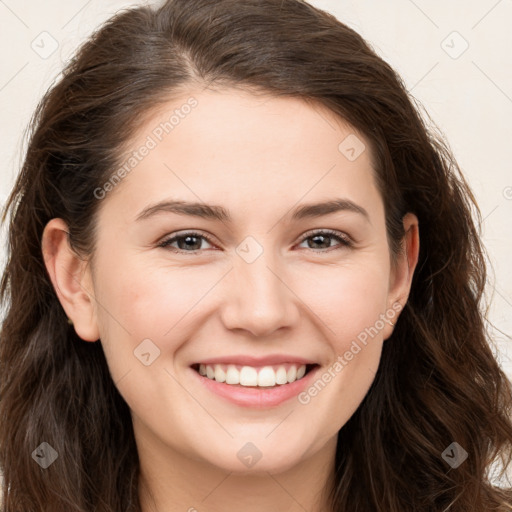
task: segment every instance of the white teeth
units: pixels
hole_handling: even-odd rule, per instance
[[[240,374],[234,365],[228,365],[227,369],[226,378],[226,384],[239,384],[240,382]]]
[[[221,382],[221,383],[226,381],[226,373],[225,373],[220,365],[215,365],[215,368],[214,377],[216,381]]]
[[[276,373],[271,366],[266,366],[261,369],[257,375],[257,385],[264,387],[270,387],[276,385]]]
[[[286,369],[282,366],[280,366],[277,371],[275,381],[276,379],[276,383],[280,385],[289,383],[288,382]]]
[[[209,365],[199,364],[199,371],[200,374],[212,380],[232,385],[267,387],[271,387],[291,383],[304,377],[306,370],[306,365],[289,364],[283,365],[258,367],[229,365],[220,365],[222,364]]]
[[[247,386],[258,386],[258,373],[256,369],[252,367],[247,366],[243,366],[240,372],[240,385]]]

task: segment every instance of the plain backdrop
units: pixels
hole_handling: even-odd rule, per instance
[[[482,227],[483,239],[490,255],[488,294],[492,301],[489,317],[497,344],[497,357],[504,369],[512,376],[512,344],[505,336],[512,334],[512,273],[509,265],[512,248],[512,146],[510,122],[512,115],[512,30],[512,0],[473,0],[469,1],[421,0],[357,0],[311,0],[311,4],[332,13],[366,38],[377,52],[399,72],[411,94],[422,104],[445,135],[478,200],[483,218]],[[13,184],[22,160],[22,136],[37,102],[61,70],[63,65],[83,40],[105,20],[119,9],[144,2],[113,0],[70,0],[66,1],[0,0],[0,202],[3,203]],[[5,244],[5,229],[1,234],[3,248]]]

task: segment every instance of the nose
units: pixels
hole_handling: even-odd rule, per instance
[[[235,258],[233,270],[229,273],[225,282],[226,298],[222,310],[222,318],[224,325],[227,329],[240,329],[251,332],[254,336],[263,337],[270,335],[279,328],[292,327],[297,324],[300,317],[299,304],[300,300],[293,292],[292,284],[287,283],[286,274],[274,258],[264,256],[272,251],[264,251],[262,255],[250,264],[241,258]]]

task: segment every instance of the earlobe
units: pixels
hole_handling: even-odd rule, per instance
[[[419,256],[419,246],[420,242],[419,235],[419,224],[418,219],[415,214],[408,212],[403,219],[403,223],[405,235],[402,244],[403,251],[397,257],[396,265],[393,266],[390,276],[390,281],[388,297],[388,308],[397,311],[397,304],[401,304],[399,310],[403,309],[408,299],[412,283],[414,272],[416,268]],[[396,326],[398,319],[398,315],[393,322]],[[389,335],[393,332],[390,330]]]
[[[407,293],[409,294],[410,289],[414,272],[418,263],[420,242],[419,233],[419,222],[415,214],[409,213],[404,218],[404,227],[406,234],[405,240],[407,259],[409,270]]]
[[[74,326],[77,335],[85,341],[97,341],[99,337],[99,331],[97,323],[93,285],[88,262],[80,258],[70,246],[68,239],[68,226],[61,218],[54,218],[49,221],[45,227],[42,238],[42,251],[45,264],[57,296],[64,310]]]

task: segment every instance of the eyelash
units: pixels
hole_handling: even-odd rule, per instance
[[[327,229],[306,233],[299,243],[302,243],[308,239],[318,235],[328,235],[333,238],[335,238],[341,243],[339,249],[328,248],[324,250],[322,249],[308,249],[311,251],[318,253],[323,253],[330,252],[334,250],[339,250],[343,248],[349,248],[353,247],[353,243],[349,238],[349,237],[340,232]],[[170,247],[170,244],[180,239],[183,239],[189,236],[205,239],[210,244],[215,245],[212,239],[208,236],[194,231],[190,231],[164,240],[157,245],[165,249],[169,249],[173,252],[179,254],[188,253],[192,255],[199,255],[201,249],[190,251],[186,251]]]

